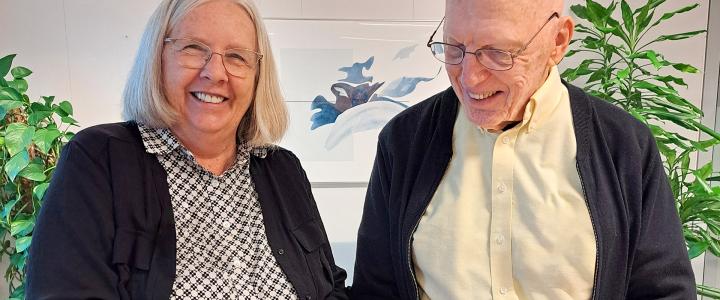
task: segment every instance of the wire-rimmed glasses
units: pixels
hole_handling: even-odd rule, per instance
[[[499,71],[503,71],[511,69],[514,64],[514,59],[527,49],[527,48],[538,35],[550,20],[560,15],[555,11],[545,22],[535,34],[519,49],[513,52],[499,49],[485,48],[478,49],[473,52],[467,50],[461,45],[456,45],[439,42],[433,42],[433,39],[445,18],[441,22],[429,38],[427,45],[436,59],[444,63],[451,65],[456,65],[461,64],[466,54],[471,54],[475,56],[478,62],[488,69]]]
[[[181,66],[192,69],[200,69],[204,67],[211,58],[213,54],[221,55],[223,64],[227,72],[233,76],[242,77],[253,72],[262,59],[263,55],[251,50],[242,48],[228,49],[221,53],[215,52],[208,46],[201,42],[185,38],[165,38],[164,42],[170,44],[174,52],[176,59]]]

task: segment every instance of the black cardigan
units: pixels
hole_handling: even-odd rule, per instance
[[[46,195],[35,229],[29,255],[26,294],[28,299],[169,299],[176,270],[176,232],[167,181],[167,174],[154,155],[146,153],[136,124],[127,122],[95,126],[81,131],[63,149],[60,160]],[[345,299],[345,271],[335,265],[330,246],[306,176],[297,158],[289,151],[278,148],[270,150],[265,158],[250,156],[250,171],[261,206],[268,240],[274,256],[302,299]]]
[[[593,299],[696,299],[695,284],[674,201],[654,139],[648,128],[627,113],[599,99],[589,96],[577,87],[566,84],[569,91],[571,109],[577,143],[577,166],[595,235],[597,249]],[[350,294],[353,299],[417,299],[418,293],[410,254],[413,232],[442,178],[452,156],[453,125],[458,112],[458,98],[450,88],[398,114],[381,132],[359,231],[354,279]]]

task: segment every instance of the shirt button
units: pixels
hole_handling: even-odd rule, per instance
[[[278,252],[279,255],[284,255],[285,252],[284,249],[279,249]]]
[[[500,288],[499,291],[499,293],[502,295],[506,295],[508,293],[508,289],[503,287],[504,288]]]
[[[503,137],[502,142],[504,144],[509,144],[510,142],[510,138],[508,137]]]
[[[497,236],[495,240],[498,245],[502,245],[503,244],[505,239],[503,235],[501,234],[497,235]]]
[[[500,193],[504,193],[507,189],[506,185],[501,183],[502,184],[499,184],[497,188]]]

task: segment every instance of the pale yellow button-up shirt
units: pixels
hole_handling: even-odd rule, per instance
[[[422,299],[589,299],[592,292],[596,263],[596,246],[594,233],[576,166],[576,143],[568,93],[555,67],[542,87],[531,97],[521,123],[513,128],[497,134],[476,128],[460,109],[454,126],[453,141],[454,154],[441,182],[417,227],[412,245],[413,262]]]

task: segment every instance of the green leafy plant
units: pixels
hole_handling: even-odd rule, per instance
[[[32,102],[26,94],[29,85],[25,78],[33,73],[28,69],[20,66],[11,68],[15,55],[8,55],[0,58],[0,138],[2,170],[0,177],[0,260],[9,257],[9,265],[5,273],[5,279],[9,286],[10,299],[24,299],[25,262],[35,223],[42,201],[43,194],[47,188],[62,147],[75,135],[67,130],[78,123],[72,118],[73,110],[72,105],[66,100],[55,105],[53,97],[42,97],[41,101]]]
[[[611,1],[606,7],[591,0],[586,0],[585,5],[574,5],[570,8],[576,16],[584,21],[577,24],[575,30],[583,37],[573,40],[568,56],[581,55],[585,58],[576,67],[566,69],[561,76],[568,81],[585,78],[584,89],[589,93],[619,106],[649,126],[656,139],[674,195],[690,257],[694,258],[708,251],[720,257],[720,187],[713,187],[709,182],[719,180],[713,176],[712,162],[697,168],[691,165],[691,160],[699,153],[708,151],[720,142],[720,133],[702,124],[703,111],[678,94],[678,87],[689,88],[684,79],[671,75],[675,73],[697,73],[698,69],[688,64],[670,61],[661,53],[650,48],[658,43],[687,39],[702,34],[706,30],[701,30],[663,35],[654,34],[657,26],[677,15],[697,8],[698,4],[689,5],[673,11],[663,13],[658,9],[666,0],[650,0],[644,5],[635,9],[631,8],[627,1]],[[720,290],[705,286],[698,286],[698,294],[720,299]],[[698,133],[703,133],[710,138],[698,140]],[[675,124],[677,129],[671,130],[669,124]]]

